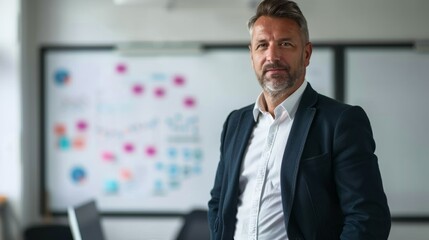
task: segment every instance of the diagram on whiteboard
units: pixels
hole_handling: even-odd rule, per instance
[[[82,163],[70,165],[68,176],[63,176],[78,187],[93,181],[91,171],[102,171],[110,174],[102,174],[102,185],[99,185],[99,191],[109,195],[122,194],[155,195],[164,195],[181,187],[182,181],[202,173],[203,152],[200,145],[201,137],[199,131],[198,100],[186,88],[189,83],[185,75],[178,73],[161,72],[145,74],[135,77],[128,76],[129,66],[125,63],[118,63],[113,70],[110,78],[98,79],[99,83],[94,95],[82,95],[73,99],[65,94],[63,99],[59,99],[57,111],[69,111],[75,120],[65,122],[58,118],[52,127],[52,133],[56,139],[57,151],[64,155],[77,155],[81,152],[88,151],[90,145],[95,153],[94,158],[85,160],[93,162],[89,165],[98,165],[96,169],[86,167]],[[57,69],[52,77],[56,90],[65,92],[73,85],[83,79],[73,79],[73,70]],[[92,139],[87,132],[96,133]]]

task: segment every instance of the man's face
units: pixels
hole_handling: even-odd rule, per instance
[[[275,96],[282,93],[293,93],[301,84],[304,80],[306,67],[308,67],[312,49],[311,43],[305,43],[299,27],[295,21],[285,18],[274,18],[262,16],[255,23],[252,30],[250,47],[252,64],[259,82],[266,93]]]

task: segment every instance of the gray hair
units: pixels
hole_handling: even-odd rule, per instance
[[[307,22],[305,18],[297,4],[293,1],[287,0],[264,0],[259,3],[256,12],[256,14],[249,19],[248,24],[248,28],[251,34],[254,25],[256,21],[259,17],[264,16],[278,18],[286,18],[294,20],[299,26],[305,42],[309,42],[309,34],[308,29]]]

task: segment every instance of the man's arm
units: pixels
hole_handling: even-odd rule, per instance
[[[223,163],[224,162],[220,161],[217,170],[214,185],[210,193],[211,194],[211,198],[208,203],[208,213],[209,227],[211,234],[213,240],[214,233],[218,231],[217,230],[218,226],[217,227],[216,219],[218,218],[219,206],[221,192],[223,175],[224,170]]]
[[[219,223],[215,220],[218,219],[220,209],[219,208],[220,199],[223,185],[224,173],[224,169],[223,148],[226,134],[228,126],[228,122],[232,113],[227,117],[227,119],[223,125],[223,129],[221,134],[220,159],[218,164],[213,188],[210,192],[211,198],[208,203],[208,215],[209,227],[211,234],[211,238],[214,239],[215,232],[217,232]]]
[[[375,149],[375,144],[370,124],[367,116],[361,107],[351,107],[343,112],[337,123],[335,130],[335,138],[333,146],[334,154],[334,160],[335,178],[338,194],[345,219],[341,239],[363,239],[367,240],[374,239],[380,240],[387,239],[390,231],[391,222],[389,210],[386,197],[383,188],[377,158],[374,153]]]

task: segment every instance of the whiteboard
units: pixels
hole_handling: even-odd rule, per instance
[[[393,216],[429,216],[429,189],[428,185],[429,179],[429,143],[428,139],[429,133],[429,109],[427,105],[429,101],[427,90],[429,86],[429,54],[416,52],[412,49],[398,48],[351,48],[346,51],[346,66],[347,78],[345,95],[348,103],[360,105],[365,109],[369,116],[372,125],[377,148],[376,153],[378,157],[384,185],[392,215]]]
[[[43,160],[45,172],[43,189],[47,194],[48,210],[55,213],[66,212],[67,206],[75,205],[90,199],[95,199],[101,212],[122,213],[183,214],[194,208],[206,208],[219,157],[220,137],[223,123],[229,112],[254,102],[261,91],[252,69],[248,50],[244,48],[211,48],[200,54],[177,56],[120,56],[111,48],[105,49],[75,48],[46,48],[43,52],[43,70],[44,121]],[[314,49],[311,65],[308,69],[307,80],[322,93],[333,97],[333,51],[329,48]]]

